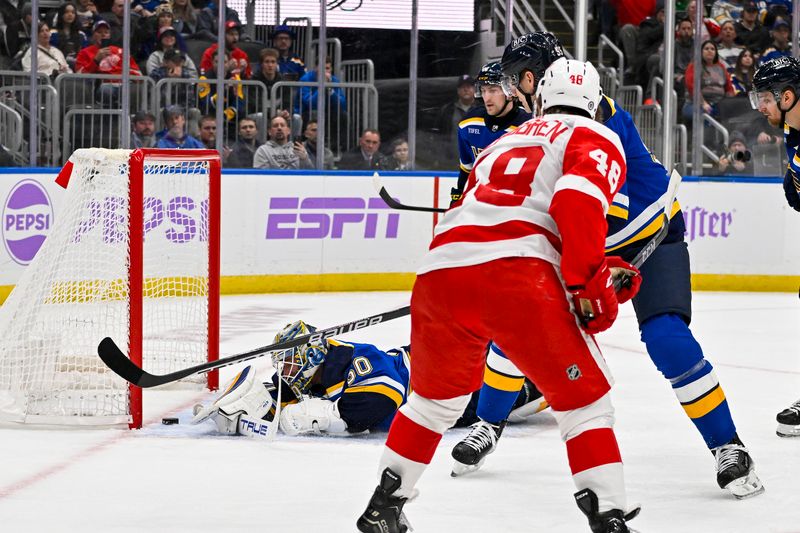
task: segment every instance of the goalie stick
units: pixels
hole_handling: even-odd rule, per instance
[[[410,305],[396,309],[380,313],[336,326],[318,330],[313,333],[282,342],[272,344],[234,355],[187,368],[163,375],[156,375],[148,373],[131,361],[120,349],[110,337],[105,338],[98,344],[98,355],[108,368],[127,381],[139,387],[148,388],[170,383],[198,373],[202,373],[252,359],[260,357],[272,352],[285,350],[308,343],[319,343],[326,339],[402,317],[410,314]]]
[[[379,175],[376,171],[373,175],[373,184],[381,199],[392,209],[423,212],[438,213],[444,213],[448,209],[442,208],[419,206],[412,206],[400,203],[400,202],[393,198],[383,185]]]

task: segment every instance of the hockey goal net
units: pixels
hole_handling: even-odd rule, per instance
[[[106,425],[127,424],[134,429],[142,425],[142,392],[108,370],[97,355],[97,344],[108,335],[136,362],[149,372],[162,374],[218,358],[220,164],[217,152],[209,150],[120,150],[88,149],[75,151],[59,178],[68,177],[68,187],[50,234],[0,310],[0,420],[4,422],[57,425]],[[210,388],[217,389],[216,372],[198,378]]]

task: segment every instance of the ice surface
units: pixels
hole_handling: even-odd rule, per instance
[[[185,531],[354,532],[355,519],[362,511],[376,483],[377,465],[385,435],[350,438],[279,437],[275,442],[215,435],[213,422],[189,426],[192,404],[212,397],[197,391],[145,391],[145,428],[141,431],[0,429],[0,530],[11,532],[48,532]],[[800,353],[796,337],[800,323],[800,303],[793,294],[695,293],[693,330],[714,366],[726,392],[742,439],[752,452],[767,493],[750,500],[738,501],[716,487],[713,458],[675,400],[667,382],[655,370],[639,340],[631,306],[623,306],[618,324],[598,338],[616,379],[617,432],[624,460],[631,499],[642,503],[642,513],[631,525],[646,533],[800,533],[800,439],[779,439],[775,434],[775,414],[800,396]],[[420,484],[421,496],[405,507],[416,532],[584,532],[589,530],[575,504],[565,451],[552,416],[545,411],[527,425],[508,426],[498,448],[480,472],[458,479],[450,478],[450,450],[467,430],[449,431]],[[318,326],[329,326],[406,304],[407,293],[331,293],[224,297],[222,304],[222,353],[230,354],[270,343],[275,330],[300,317]],[[407,342],[409,322],[407,317],[345,337],[389,348]],[[180,425],[161,426],[163,415],[179,416]],[[257,364],[266,372],[269,363],[262,358]],[[222,380],[236,370],[224,369]]]

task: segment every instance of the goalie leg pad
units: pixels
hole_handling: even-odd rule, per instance
[[[252,367],[248,365],[229,382],[218,399],[208,406],[199,409],[192,419],[192,424],[197,424],[212,417],[218,429],[222,434],[238,434],[239,416],[245,413],[251,419],[257,420],[265,417],[273,406],[274,400],[265,386],[257,380]]]

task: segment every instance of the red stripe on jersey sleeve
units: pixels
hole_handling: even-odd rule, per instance
[[[541,226],[528,222],[516,220],[490,226],[478,226],[472,225],[458,226],[438,235],[432,240],[429,249],[433,249],[443,245],[458,242],[490,242],[522,238],[532,235],[543,235],[554,248],[560,253],[561,249],[561,243],[556,235]]]
[[[622,463],[621,456],[614,432],[611,428],[599,428],[585,431],[577,436],[568,440],[566,444],[570,467],[573,475],[607,464]]]
[[[570,174],[583,177],[598,187],[605,196],[610,206],[612,199],[623,183],[626,172],[626,165],[624,156],[613,142],[601,133],[587,127],[576,127],[565,148],[562,171],[564,176]],[[609,129],[609,135],[614,135]]]

